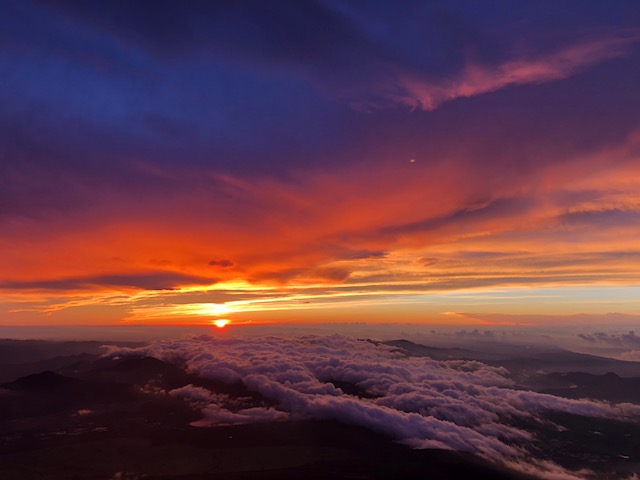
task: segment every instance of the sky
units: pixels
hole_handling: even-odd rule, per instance
[[[0,17],[0,325],[205,325],[223,319],[233,324],[362,322],[492,326],[637,324],[640,318],[640,9],[637,1],[292,1],[128,1],[8,0]]]

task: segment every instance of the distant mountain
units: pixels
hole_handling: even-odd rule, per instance
[[[48,370],[57,371],[73,364],[87,363],[96,359],[103,355],[105,342],[95,341],[60,341],[26,340],[0,339],[0,383],[6,383],[23,376]],[[116,345],[127,346],[141,346],[141,343],[127,342],[117,342]]]
[[[0,383],[5,383],[30,374],[42,372],[47,370],[56,371],[62,370],[72,365],[87,364],[101,357],[96,354],[82,353],[80,354],[59,356],[33,362],[0,365]]]
[[[560,349],[556,350],[531,349],[518,356],[508,357],[500,361],[492,361],[487,363],[503,366],[513,372],[518,372],[526,374],[549,373],[557,372],[562,373],[574,372],[578,371],[595,375],[601,375],[611,372],[624,377],[633,377],[640,376],[640,362],[630,362],[601,357],[593,355],[578,353]]]
[[[112,342],[90,341],[60,341],[28,340],[0,339],[0,365],[11,364],[31,363],[61,356],[85,354],[100,355],[104,353],[103,345],[108,344],[115,344],[123,346],[140,346],[144,344],[137,342]]]
[[[601,375],[611,372],[623,377],[640,377],[640,362],[630,362],[573,352],[559,348],[530,345],[522,346],[507,345],[495,343],[482,343],[482,350],[475,350],[456,348],[444,348],[421,345],[405,340],[384,341],[384,344],[396,347],[410,356],[424,356],[439,360],[476,360],[492,365],[504,367],[514,375],[518,377],[557,372],[562,373],[578,371],[595,375]]]
[[[402,339],[385,341],[384,340],[383,344],[395,347],[409,356],[424,357],[428,357],[437,360],[468,359],[476,359],[483,356],[480,352],[458,348],[447,348],[428,346],[414,343],[410,341]]]
[[[26,376],[18,379],[12,382],[0,385],[0,387],[10,391],[25,392],[37,392],[42,393],[47,392],[77,390],[82,389],[83,382],[78,380],[60,375],[50,371],[45,371],[40,373]]]
[[[83,408],[91,408],[107,403],[131,401],[135,399],[135,394],[128,386],[120,385],[103,385],[60,375],[51,371],[46,371],[20,378],[12,382],[0,385],[0,390],[4,391],[4,395],[0,395],[0,409],[5,419],[24,417],[33,417],[51,414],[64,411],[73,411]]]
[[[532,385],[536,390],[546,393],[567,398],[588,398],[602,400],[617,403],[627,402],[632,403],[640,403],[640,377],[624,378],[610,372],[600,376],[582,372],[570,372],[568,373],[554,373],[536,376],[532,380]]]

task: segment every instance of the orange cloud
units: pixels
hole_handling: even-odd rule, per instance
[[[520,172],[486,176],[483,163],[474,159],[451,157],[411,163],[400,150],[397,158],[372,159],[329,171],[305,168],[286,181],[266,177],[250,179],[204,171],[195,176],[176,176],[176,189],[170,194],[148,192],[143,203],[134,193],[96,192],[94,208],[64,217],[10,223],[0,236],[0,248],[12,254],[0,256],[0,288],[20,297],[22,303],[34,302],[30,311],[59,316],[61,311],[96,305],[115,308],[119,319],[135,308],[139,319],[144,310],[139,303],[162,298],[172,308],[195,291],[207,295],[222,291],[231,296],[252,292],[264,300],[289,289],[308,289],[306,302],[328,295],[336,302],[362,302],[373,293],[383,299],[418,293],[540,285],[627,285],[640,283],[640,251],[637,246],[640,230],[638,135],[631,135],[624,143],[584,155],[547,161],[523,176]],[[11,312],[30,310],[11,304]],[[294,301],[297,310],[305,309]]]

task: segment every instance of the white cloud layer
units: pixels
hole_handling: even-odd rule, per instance
[[[113,349],[111,353],[119,355],[149,355],[165,361],[184,365],[187,370],[204,378],[228,382],[243,382],[249,390],[260,393],[273,407],[251,405],[250,399],[234,399],[191,385],[171,391],[170,395],[181,396],[201,410],[204,417],[197,425],[234,424],[289,419],[309,419],[334,420],[370,428],[416,448],[439,448],[473,452],[528,472],[533,471],[542,478],[578,478],[556,465],[530,462],[526,446],[534,439],[531,433],[513,426],[512,420],[544,421],[544,413],[550,411],[605,418],[627,418],[640,415],[640,406],[628,404],[612,405],[596,401],[567,399],[520,389],[509,379],[507,370],[473,361],[437,361],[422,357],[406,357],[391,346],[335,335],[285,338],[220,339],[208,336],[160,341],[139,349]]]

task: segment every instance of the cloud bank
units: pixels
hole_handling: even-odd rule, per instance
[[[597,332],[590,334],[581,333],[576,336],[591,344],[604,344],[617,347],[640,347],[640,337],[636,335],[635,330],[631,330],[627,333],[613,334],[602,332]]]
[[[392,347],[374,342],[333,335],[289,338],[220,339],[208,336],[160,341],[139,349],[112,348],[112,355],[147,355],[184,366],[186,370],[204,378],[232,383],[239,382],[266,399],[267,404],[255,405],[248,399],[233,399],[190,385],[174,390],[169,394],[182,397],[200,409],[204,417],[198,425],[219,425],[288,419],[308,419],[333,420],[371,428],[415,448],[438,448],[472,452],[524,471],[530,471],[543,478],[579,478],[557,466],[533,461],[527,447],[535,442],[533,434],[515,424],[524,422],[544,422],[545,413],[552,411],[590,417],[624,419],[640,414],[640,406],[628,404],[611,405],[589,400],[571,400],[519,389],[509,377],[505,368],[489,366],[475,361],[437,361],[427,358],[413,358]]]

